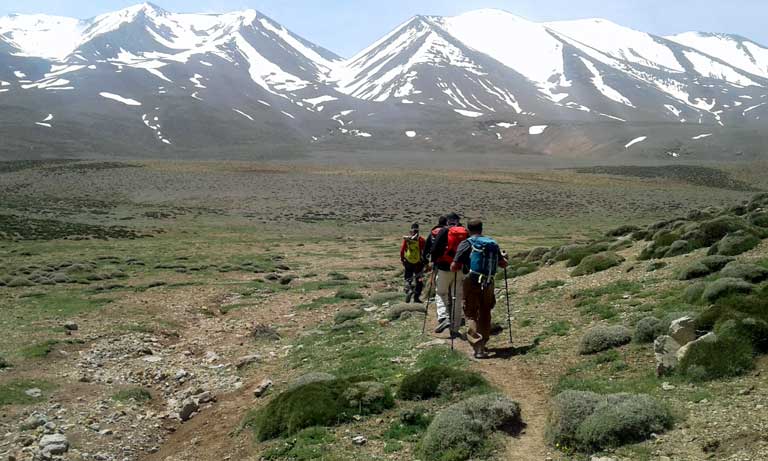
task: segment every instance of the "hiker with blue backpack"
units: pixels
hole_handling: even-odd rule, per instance
[[[412,223],[410,235],[404,236],[400,252],[400,258],[404,268],[404,274],[406,298],[406,303],[414,302],[418,304],[422,302],[420,298],[424,284],[424,277],[425,265],[422,256],[426,242],[424,238],[420,236],[418,223]]]
[[[473,348],[475,358],[484,359],[489,357],[487,345],[491,332],[491,314],[496,302],[494,282],[497,268],[506,268],[508,263],[506,253],[501,251],[498,244],[493,239],[483,235],[483,222],[478,219],[472,219],[468,224],[469,237],[460,243],[450,269],[455,273],[463,273],[463,310],[468,324],[467,340]]]

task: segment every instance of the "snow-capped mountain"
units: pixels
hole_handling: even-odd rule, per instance
[[[0,156],[97,154],[213,157],[281,155],[316,148],[366,148],[377,147],[468,150],[489,149],[523,153],[620,154],[629,150],[663,156],[704,149],[714,157],[736,142],[744,145],[734,150],[756,154],[766,141],[761,135],[768,104],[768,49],[739,36],[692,33],[663,38],[598,19],[536,23],[500,10],[478,10],[454,17],[416,16],[347,60],[294,34],[263,14],[252,10],[222,14],[176,14],[146,3],[85,20],[41,15],[17,15],[0,18],[0,135],[5,141]]]

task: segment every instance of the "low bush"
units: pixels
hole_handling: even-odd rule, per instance
[[[740,279],[752,283],[760,283],[768,279],[768,269],[758,265],[733,262],[725,267],[720,273],[719,275],[724,278],[731,278]]]
[[[625,261],[625,258],[613,252],[604,252],[585,257],[574,270],[571,275],[574,276],[582,276],[592,274],[606,270],[619,265]]]
[[[635,328],[633,339],[636,343],[645,344],[653,342],[656,338],[664,333],[665,329],[662,320],[655,317],[645,317],[638,321]]]
[[[703,258],[698,261],[705,265],[712,273],[717,272],[721,270],[731,262],[735,261],[735,258],[729,256],[717,255],[711,255]]]
[[[707,286],[707,282],[698,282],[688,286],[685,290],[683,294],[683,300],[689,304],[696,304],[700,302],[703,294]]]
[[[335,441],[335,436],[323,427],[312,427],[302,430],[295,434],[290,440],[265,450],[260,459],[271,461],[272,460],[285,460],[304,461],[308,460],[325,459],[328,454],[330,448]]]
[[[715,326],[714,330],[719,338],[733,338],[740,339],[751,344],[756,353],[764,354],[768,352],[768,323],[764,320],[746,316],[743,317],[721,321]]]
[[[420,313],[424,314],[426,310],[425,306],[421,304],[407,303],[401,303],[390,307],[386,314],[386,317],[391,320],[396,320],[400,319],[403,314],[407,312],[412,313]]]
[[[422,458],[428,461],[462,461],[478,457],[487,447],[488,437],[496,431],[502,430],[509,432],[518,430],[522,424],[520,408],[518,403],[498,394],[490,394],[470,398],[455,404],[438,413],[426,431],[419,450]]]
[[[124,402],[130,401],[132,400],[138,403],[143,403],[152,400],[152,396],[150,392],[144,388],[138,387],[133,388],[125,389],[118,392],[112,396],[112,399],[117,401]]]
[[[630,330],[622,326],[598,326],[587,331],[582,338],[579,351],[583,355],[592,354],[628,344],[632,339],[632,334]]]
[[[608,237],[622,237],[640,231],[640,229],[638,226],[630,225],[622,225],[607,232],[606,235]]]
[[[727,336],[725,337],[718,337],[717,341],[711,342],[700,341],[693,344],[688,352],[679,363],[677,369],[680,375],[694,382],[726,378],[742,375],[754,367],[754,352],[752,344],[742,338]]]
[[[334,324],[339,325],[343,324],[343,323],[363,317],[366,313],[361,309],[347,309],[339,312],[335,315],[334,320]]]
[[[340,289],[335,293],[335,298],[349,300],[356,300],[363,299],[363,295],[358,292],[351,289]]]
[[[759,245],[761,240],[753,234],[742,231],[738,231],[727,235],[722,239],[711,247],[709,251],[709,255],[715,255],[734,256],[739,255],[753,249]]]
[[[721,278],[707,285],[702,295],[702,299],[708,303],[712,303],[721,298],[727,296],[734,294],[740,294],[749,293],[753,291],[754,285],[739,279],[731,278]]]
[[[749,215],[749,221],[752,225],[763,228],[768,228],[768,212],[762,211],[764,212],[754,212]]]
[[[711,274],[713,271],[700,261],[696,261],[682,268],[679,272],[677,276],[678,280],[684,281],[696,279],[705,277]]]
[[[438,365],[433,365],[406,376],[401,383],[398,393],[399,398],[405,400],[426,400],[436,397],[464,391],[475,388],[488,388],[488,383],[481,375],[475,372]]]
[[[286,435],[294,434],[303,429],[315,426],[331,426],[348,421],[355,415],[377,414],[386,409],[394,406],[394,400],[387,387],[377,383],[352,383],[346,380],[313,382],[289,389],[280,394],[262,408],[250,413],[242,425],[252,428],[257,439],[263,441]]]
[[[547,438],[549,442],[565,450],[574,450],[584,452],[592,452],[646,440],[654,433],[660,433],[671,428],[673,422],[670,410],[665,405],[649,396],[642,394],[617,394],[601,395],[590,392],[568,390],[559,394],[553,400],[547,428]]]

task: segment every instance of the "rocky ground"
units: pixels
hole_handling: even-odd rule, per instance
[[[299,375],[320,370],[344,375],[354,368],[373,373],[393,387],[416,366],[424,351],[449,348],[445,335],[421,335],[421,315],[392,320],[386,315],[400,285],[395,249],[400,237],[380,234],[365,226],[340,233],[324,227],[311,235],[303,228],[257,236],[238,219],[198,210],[151,218],[152,227],[164,230],[151,238],[121,241],[70,240],[24,242],[2,241],[3,267],[33,274],[55,261],[84,260],[94,262],[88,272],[74,272],[70,282],[1,288],[5,338],[0,338],[0,356],[12,366],[0,370],[0,459],[132,460],[293,459],[270,454],[290,439],[258,444],[241,424],[249,410],[261,407]],[[673,378],[656,378],[653,347],[630,344],[596,359],[577,354],[582,334],[595,325],[631,324],[639,313],[667,307],[667,295],[688,283],[675,280],[675,271],[704,255],[706,249],[664,260],[667,266],[648,272],[648,262],[636,260],[645,245],[644,241],[618,251],[625,261],[608,271],[576,278],[562,261],[512,280],[513,345],[502,334],[493,339],[494,358],[487,361],[467,360],[466,366],[483,374],[494,387],[521,404],[526,428],[515,437],[506,437],[494,455],[500,459],[588,459],[592,456],[563,452],[545,443],[550,398],[565,386],[598,386],[605,391],[646,392],[670,404],[676,416],[675,428],[643,443],[595,454],[594,459],[633,460],[768,459],[767,362],[763,357],[749,374],[720,381],[693,384]],[[399,418],[397,409],[329,429],[331,439],[314,459],[416,459],[416,441],[391,442],[381,432]],[[548,230],[546,236],[496,233],[504,245],[515,250],[533,247],[542,240],[563,242],[584,237],[582,228]],[[364,315],[341,336],[333,317],[342,310],[364,306]],[[766,242],[738,258],[753,263],[767,260]],[[88,273],[122,270],[127,276],[85,282]],[[495,321],[506,325],[506,309],[500,289]],[[337,298],[340,287],[357,292],[361,299]],[[679,197],[704,196],[706,191],[684,188]],[[447,402],[426,403],[429,412],[438,412]],[[120,204],[115,215],[141,208]],[[469,356],[467,344],[457,341],[457,350]],[[591,222],[604,231],[607,219]],[[131,257],[145,265],[125,264]]]

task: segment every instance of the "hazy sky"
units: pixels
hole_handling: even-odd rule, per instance
[[[691,30],[736,33],[768,45],[768,0],[156,0],[154,3],[170,11],[181,12],[219,12],[253,8],[258,10],[302,36],[343,56],[351,56],[415,14],[452,15],[479,8],[501,8],[534,21],[544,21],[599,17],[606,18],[626,26],[660,35],[667,35]],[[0,16],[12,13],[44,13],[85,18],[138,3],[138,0],[0,0]]]

